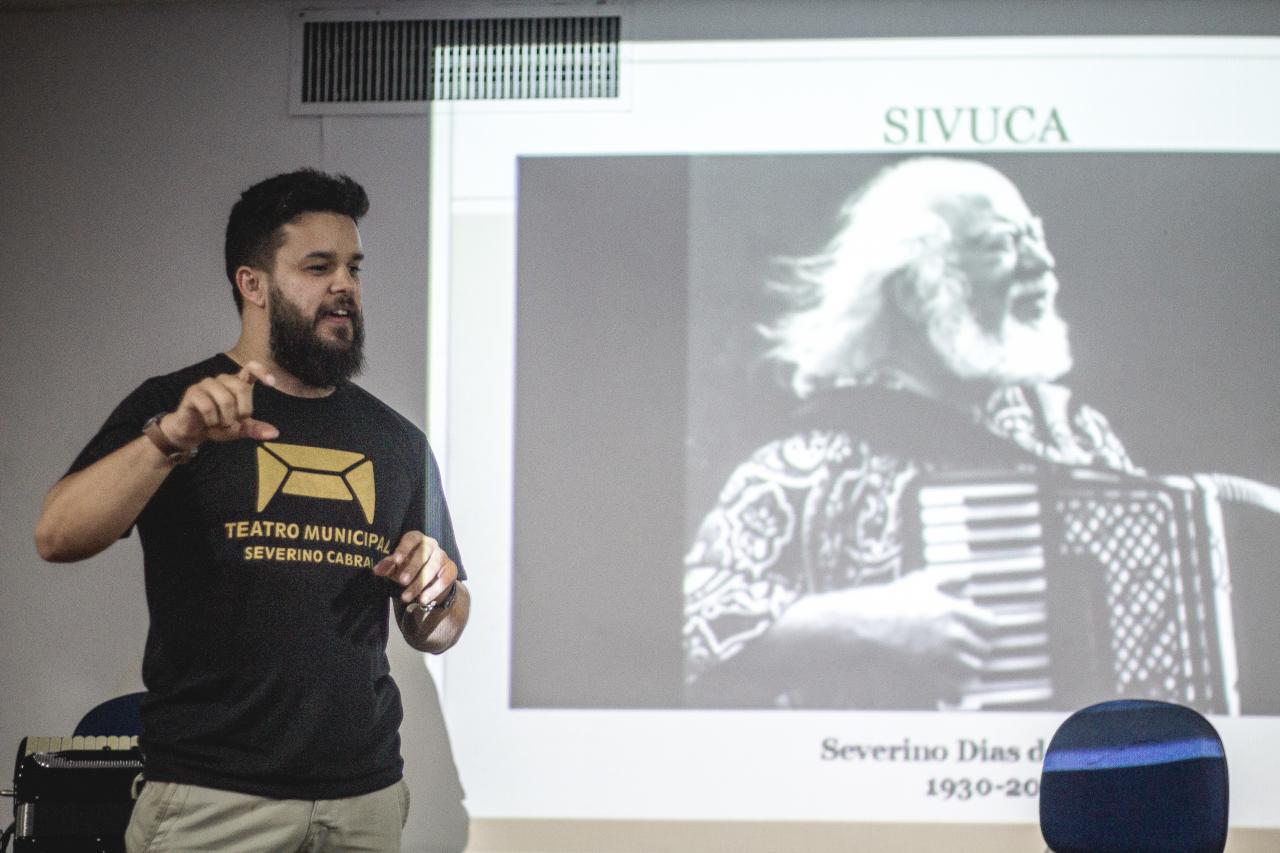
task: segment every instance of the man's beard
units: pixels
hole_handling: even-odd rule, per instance
[[[269,296],[270,342],[272,357],[280,367],[307,385],[316,388],[329,388],[359,374],[363,366],[363,351],[364,333],[362,317],[353,300],[341,300],[323,309],[318,316],[308,317],[284,296],[275,285],[271,283]],[[351,338],[345,344],[325,342],[315,330],[325,311],[337,308],[347,309],[351,322]]]
[[[926,331],[933,348],[950,371],[963,380],[985,380],[1000,384],[1031,384],[1054,381],[1069,371],[1072,365],[1067,322],[1059,315],[1051,296],[1040,316],[1029,322],[1022,321],[1006,310],[999,329],[993,332],[983,328],[975,316],[968,302],[965,282],[949,277],[938,284],[932,298],[926,304]]]

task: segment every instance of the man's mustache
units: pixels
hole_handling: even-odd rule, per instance
[[[355,303],[350,297],[336,300],[332,303],[321,307],[316,313],[316,323],[328,316],[341,314],[347,316],[354,321],[360,318],[361,313],[359,308]]]

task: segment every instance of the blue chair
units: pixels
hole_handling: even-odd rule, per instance
[[[1222,741],[1213,726],[1196,711],[1179,705],[1147,700],[1112,700],[1075,712],[1059,727],[1046,750],[1040,788],[1040,826],[1047,846],[1055,853],[1223,853],[1228,827],[1228,772]]]
[[[91,709],[80,721],[74,730],[73,735],[102,735],[135,736],[141,734],[140,704],[146,695],[145,691],[123,695],[103,702]]]

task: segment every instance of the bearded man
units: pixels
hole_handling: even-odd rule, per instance
[[[137,526],[142,544],[150,624],[142,667],[147,693],[141,709],[145,784],[133,811],[126,839],[128,850],[398,850],[408,805],[399,750],[400,699],[386,656],[389,610],[412,647],[439,654],[455,643],[468,620],[469,596],[436,464],[422,431],[349,380],[362,365],[361,239],[356,224],[369,208],[365,190],[349,178],[305,169],[264,180],[245,191],[231,211],[226,231],[226,271],[240,315],[241,336],[231,349],[178,371],[147,380],[122,402],[48,495],[36,528],[37,550],[48,561],[72,561],[94,555]]]
[[[800,404],[795,433],[763,445],[731,474],[686,556],[684,641],[687,697],[691,704],[721,707],[943,708],[979,675],[998,623],[993,613],[957,595],[964,573],[905,564],[903,542],[904,494],[922,473],[952,470],[1009,469],[1037,462],[1134,471],[1125,449],[1099,413],[1072,400],[1069,389],[1054,383],[1072,367],[1067,328],[1054,306],[1059,286],[1041,225],[1010,180],[984,163],[924,157],[887,167],[844,204],[838,231],[820,254],[791,262],[796,309],[765,330],[771,359],[780,364]]]

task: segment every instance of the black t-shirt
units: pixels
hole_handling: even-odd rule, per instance
[[[175,467],[138,517],[150,622],[144,661],[143,745],[148,779],[195,784],[278,798],[324,799],[364,794],[396,782],[402,774],[398,729],[403,711],[386,655],[391,597],[400,586],[369,571],[410,530],[420,530],[439,541],[465,578],[434,458],[420,429],[363,390],[346,382],[324,398],[296,398],[259,383],[254,386],[254,417],[280,429],[277,440],[205,443],[192,463]],[[147,380],[121,403],[71,467],[76,472],[137,438],[142,424],[154,414],[175,409],[185,389],[202,378],[240,370],[233,360],[221,354],[175,373]]]

